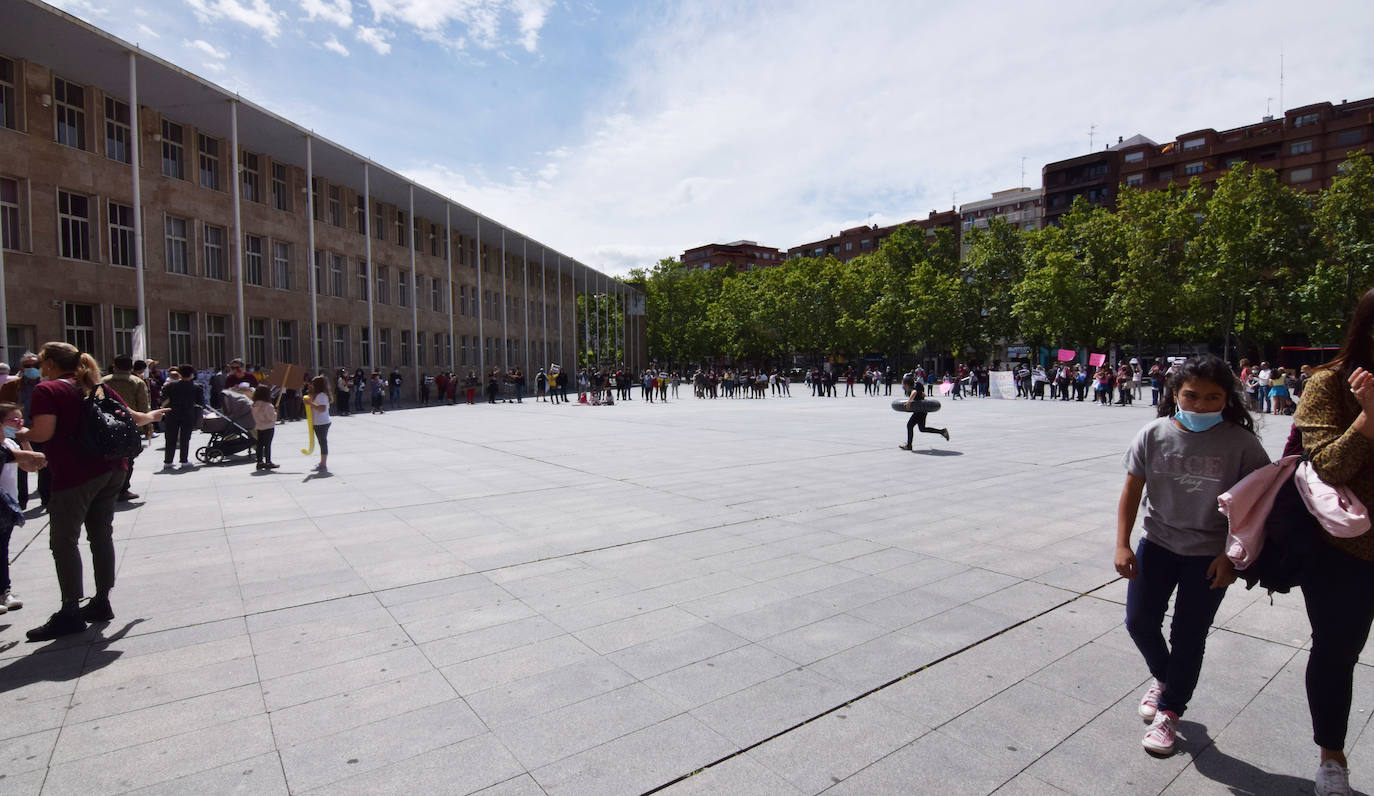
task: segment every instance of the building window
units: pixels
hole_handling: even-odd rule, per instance
[[[320,183],[319,178],[312,178],[311,183],[311,193],[312,217],[314,221],[320,221],[322,214],[320,199]]]
[[[59,190],[58,195],[59,238],[59,249],[61,257],[83,260],[90,260],[90,202],[88,197]]]
[[[261,318],[249,318],[247,322],[247,343],[248,347],[246,358],[250,367],[254,365],[265,365],[269,364],[267,357],[266,335],[267,321]]]
[[[367,217],[365,203],[365,198],[357,194],[355,208],[355,222],[356,232],[366,237],[366,231]]]
[[[93,305],[66,303],[64,307],[64,337],[65,341],[76,347],[79,351],[95,355],[95,309]]]
[[[1289,183],[1299,183],[1311,181],[1313,177],[1313,169],[1308,168],[1290,170],[1289,177]]]
[[[328,356],[328,349],[327,338],[328,328],[327,324],[321,323],[317,323],[315,330],[315,349],[319,367],[323,368],[326,367],[329,361]],[[330,379],[330,387],[333,388],[333,381]],[[334,363],[341,366],[344,363]]]
[[[416,340],[416,350],[417,364],[422,367],[426,365],[425,332],[418,332]]]
[[[1184,170],[1185,175],[1196,175],[1201,174],[1204,170],[1204,162],[1194,162],[1185,165]]]
[[[244,280],[248,285],[263,286],[263,240],[260,236],[246,235],[244,243]]]
[[[81,150],[86,149],[85,130],[85,104],[83,87],[54,77],[54,102],[56,121],[56,142]]]
[[[105,123],[106,155],[109,159],[128,164],[131,162],[131,140],[130,113],[128,104],[111,97],[105,97]]]
[[[441,346],[440,334],[436,333],[434,339],[434,361],[436,366],[445,363]],[[463,357],[463,364],[466,364],[466,335],[461,337],[463,347],[461,350]]]
[[[340,187],[331,184],[328,189],[328,199],[327,216],[329,224],[336,227],[343,227]]]
[[[202,187],[214,190],[219,190],[219,141],[202,134],[198,134],[199,170],[199,180]]]
[[[280,363],[295,363],[295,321],[278,320],[277,328],[276,361]]]
[[[1127,163],[1135,163],[1142,162],[1144,157],[1144,152],[1140,151],[1136,151],[1125,154],[1123,160]]]
[[[169,345],[169,360],[174,363],[193,363],[191,348],[191,314],[187,312],[170,312],[168,329]]]
[[[1318,124],[1320,120],[1320,113],[1310,113],[1297,116],[1294,122],[1294,127],[1300,127]]]
[[[369,368],[372,366],[371,361],[371,353],[370,336],[368,327],[360,327],[360,355],[361,363],[364,368]]]
[[[246,152],[241,152],[241,174],[240,189],[242,199],[251,202],[260,202],[259,163],[258,155]]]
[[[1171,182],[1173,178],[1172,170],[1159,171],[1157,175],[1157,180],[1160,182]]]
[[[135,265],[134,227],[134,211],[132,207],[109,201],[107,205],[109,230],[110,264],[131,267]]]
[[[1292,142],[1290,145],[1290,155],[1295,155],[1306,154],[1312,152],[1313,146],[1312,140],[1307,140]]]
[[[227,280],[224,253],[224,244],[225,234],[223,228],[206,225],[203,229],[203,253],[204,267],[203,272],[206,277],[218,280]]]
[[[273,205],[277,210],[289,212],[291,208],[287,166],[281,163],[272,163],[272,187]]]
[[[376,290],[373,300],[377,303],[385,304],[389,303],[389,288],[388,284],[389,274],[389,267],[385,266],[377,267],[375,274]]]
[[[19,250],[21,243],[20,226],[19,183],[16,179],[0,178],[0,245],[9,250]]]
[[[336,366],[344,366],[348,361],[348,329],[347,325],[335,324],[333,330],[334,362]]]
[[[291,244],[284,242],[273,242],[273,261],[274,287],[288,291],[291,287],[291,269],[290,260]]]
[[[852,251],[853,247],[853,242],[848,240],[845,244],[845,251]]]
[[[188,274],[188,253],[187,220],[169,216],[165,220],[166,254],[166,268],[169,273],[182,274]]]
[[[1182,145],[1182,150],[1191,150],[1201,148],[1206,144],[1206,138],[1195,138],[1184,141]]]
[[[438,278],[431,278],[431,296],[432,310],[436,312],[440,312],[444,311],[443,300],[442,281]]]
[[[161,125],[162,175],[176,179],[185,179],[183,130],[182,126],[164,119]]]
[[[395,223],[396,231],[396,242],[398,246],[406,246],[406,228],[404,211],[397,210]]]
[[[401,330],[400,335],[401,357],[401,364],[403,367],[410,366],[412,357],[411,347],[410,330]]]
[[[314,292],[318,295],[325,295],[324,253],[317,248],[313,253],[313,272]]]
[[[1336,142],[1338,146],[1356,145],[1363,141],[1363,130],[1360,129],[1344,130],[1338,133]]]
[[[0,126],[11,129],[16,129],[17,125],[16,106],[16,72],[14,62],[7,58],[0,58]]]
[[[437,225],[431,224],[429,233],[431,256],[436,257],[440,257],[440,247],[442,239],[439,233]]]
[[[357,272],[358,290],[358,299],[362,301],[367,301],[369,296],[368,273],[368,265],[366,261],[360,259],[358,262]]]
[[[397,304],[401,307],[409,307],[408,296],[409,292],[408,288],[408,279],[407,272],[398,269],[397,296]]]
[[[217,368],[227,364],[229,360],[229,356],[227,352],[227,331],[229,327],[228,317],[223,315],[206,315],[206,343],[209,360],[206,364],[209,368]],[[187,363],[191,361],[188,359],[174,361]]]
[[[861,242],[861,249],[867,250],[872,248],[872,239],[862,239]]]
[[[463,285],[460,285],[460,296],[459,315],[468,315],[468,307],[467,286]]]
[[[122,355],[135,356],[134,340],[137,323],[137,311],[132,308],[114,307],[112,311],[114,353],[118,356]],[[147,352],[139,352],[140,356]]]
[[[1126,175],[1125,181],[1125,185],[1134,187],[1142,185],[1144,180],[1144,175],[1140,173]]]
[[[342,255],[330,254],[330,275],[331,279],[332,295],[336,297],[343,298],[347,298],[346,291],[345,278],[346,266],[345,259]]]
[[[391,355],[391,328],[381,328],[378,334],[378,367],[383,367],[387,366],[392,362]]]

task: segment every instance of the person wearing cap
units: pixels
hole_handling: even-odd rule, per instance
[[[146,413],[151,410],[151,404],[149,390],[145,381],[132,373],[133,361],[131,357],[125,355],[114,358],[114,371],[101,380],[107,387],[117,393],[126,405],[138,412]],[[139,498],[137,494],[131,492],[130,488],[134,466],[134,459],[129,459],[123,486],[117,498],[121,503]]]

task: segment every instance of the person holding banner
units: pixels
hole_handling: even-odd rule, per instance
[[[907,440],[905,444],[898,446],[901,450],[911,451],[914,435],[914,429],[919,428],[922,433],[941,434],[947,442],[950,437],[948,430],[941,428],[929,428],[924,424],[929,413],[922,411],[912,411],[906,425]],[[908,373],[903,380],[903,388],[907,395],[906,405],[910,407],[914,402],[923,400],[925,396],[925,387],[923,383],[915,378],[913,374]]]

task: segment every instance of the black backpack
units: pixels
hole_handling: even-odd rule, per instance
[[[106,460],[136,458],[143,450],[142,437],[138,426],[127,406],[117,397],[111,397],[106,386],[98,384],[83,401],[82,408],[81,440],[86,450],[94,456]]]

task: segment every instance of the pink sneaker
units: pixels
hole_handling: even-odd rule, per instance
[[[1156,715],[1158,702],[1165,685],[1156,679],[1151,684],[1141,699],[1138,709],[1138,713],[1145,721],[1153,721]]]
[[[1142,740],[1142,744],[1148,753],[1162,757],[1171,756],[1175,751],[1177,715],[1170,711],[1162,710],[1157,712],[1151,727]]]

